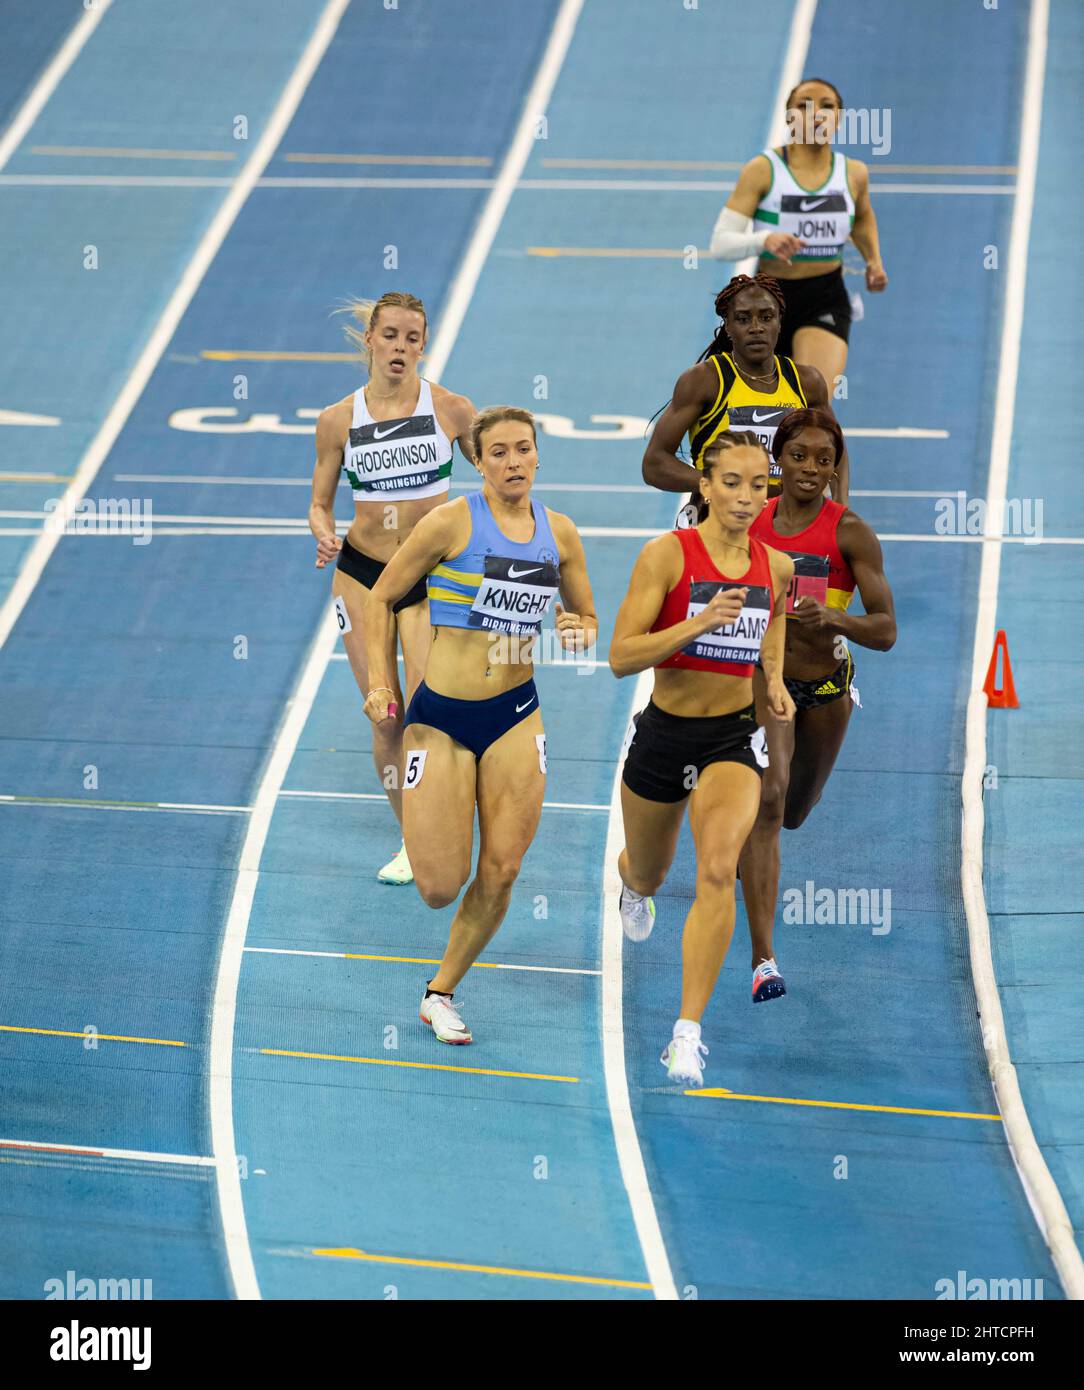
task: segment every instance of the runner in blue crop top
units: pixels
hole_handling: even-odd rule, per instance
[[[482,490],[438,507],[422,519],[373,587],[363,626],[371,685],[364,709],[376,726],[397,714],[387,657],[395,602],[426,576],[432,637],[424,678],[410,702],[404,721],[403,827],[417,889],[431,908],[453,903],[471,873],[475,808],[481,833],[477,871],[452,920],[448,946],[437,973],[428,983],[419,1013],[441,1042],[468,1043],[473,1039],[451,996],[502,922],[521,863],[538,827],[545,783],[546,743],[533,676],[533,662],[544,616],[558,594],[556,629],[561,648],[581,654],[595,642],[597,623],[582,543],[572,520],[531,500],[538,459],[534,421],[529,411],[497,406],[476,416],[472,428],[473,455],[483,480]]]

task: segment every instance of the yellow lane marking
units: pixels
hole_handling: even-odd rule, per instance
[[[71,475],[59,475],[44,473],[0,472],[0,482],[7,483],[55,483],[71,481]]]
[[[518,1277],[633,1289],[651,1290],[653,1286],[646,1282],[511,1268],[456,1262],[373,1254],[353,1248],[311,1249],[312,1255],[428,1268]]]
[[[706,1088],[701,1090],[691,1089],[684,1091],[685,1095],[731,1100],[842,1109],[883,1113],[919,1115],[990,1121],[1001,1121],[1001,1115],[981,1113],[905,1107],[899,1107],[810,1099],[738,1094],[722,1088]]]
[[[4,1025],[0,1025],[0,1031],[18,1033],[68,1037],[84,1039],[88,1036],[93,1036],[97,1040],[107,1040],[156,1045],[183,1047],[189,1045],[183,1041],[121,1035],[112,1035],[101,1033],[88,1034],[84,1031],[71,1031]]]
[[[32,146],[30,153],[55,156],[178,159],[213,161],[233,161],[236,157],[235,153],[227,151],[206,151],[116,147],[42,146]]]
[[[363,165],[489,167],[494,162],[490,157],[474,156],[362,154],[310,153],[290,153],[285,155],[285,160],[289,162],[323,164],[359,164]]]
[[[689,160],[635,159],[546,158],[541,161],[543,167],[571,169],[652,169],[704,171],[712,170],[733,171],[745,167],[742,162]],[[917,174],[1017,174],[1017,166],[933,165],[902,165],[886,164],[871,160],[869,164],[871,174],[886,172],[894,174],[908,173]]]
[[[317,352],[293,351],[230,350],[203,350],[200,356],[207,360],[226,361],[242,360],[261,361],[336,362],[357,362],[359,358],[357,352]]]
[[[316,1053],[311,1052],[264,1048],[259,1048],[258,1052],[268,1055],[335,1061],[362,1064],[380,1065],[437,1070],[512,1078],[571,1083],[578,1083],[581,1078],[568,1076],[540,1074],[422,1062]]]
[[[552,247],[530,246],[525,249],[528,255],[551,257],[567,256],[574,257],[654,258],[682,259],[686,254],[685,250],[674,248],[617,248],[595,247]],[[706,257],[709,255],[708,251],[702,250],[696,254]]]
[[[69,808],[107,808],[137,810],[196,811],[222,813],[249,812],[252,808],[245,806],[187,803],[166,803],[84,798],[71,798],[6,794],[0,794],[0,802],[31,805],[44,805]]]

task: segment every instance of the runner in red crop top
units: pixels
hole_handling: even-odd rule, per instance
[[[613,630],[609,663],[618,677],[654,669],[653,698],[637,718],[624,766],[621,790],[625,843],[617,865],[623,884],[619,908],[626,936],[644,940],[654,923],[653,899],[673,860],[686,803],[698,859],[696,897],[684,924],[681,1014],[661,1059],[672,1082],[701,1085],[704,1053],[699,1026],[732,936],[735,918],[735,877],[739,852],[756,818],[766,754],[764,728],[759,728],[753,704],[753,675],[758,659],[764,667],[769,722],[789,722],[795,709],[783,683],[784,601],[794,570],[789,558],[749,537],[749,527],[763,507],[768,487],[768,454],[753,435],[727,433],[706,450],[700,488],[710,505],[706,519],[695,529],[673,531],[648,542],[639,556]]]
[[[798,711],[790,724],[770,724],[766,731],[769,759],[758,816],[740,857],[741,877],[753,948],[753,996],[755,1003],[786,992],[773,955],[772,939],[780,870],[780,829],[800,826],[821,797],[845,737],[853,705],[859,703],[848,640],[876,650],[889,650],[895,641],[896,627],[891,591],[884,574],[880,543],[870,527],[859,516],[824,496],[844,444],[836,420],[817,410],[800,410],[783,417],[772,445],[782,469],[782,494],[768,504],[751,526],[751,536],[790,555],[796,571],[788,592],[784,681]],[[853,616],[847,610],[857,585],[865,613]]]

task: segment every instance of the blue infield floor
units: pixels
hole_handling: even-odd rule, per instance
[[[1028,45],[1028,4],[819,0],[803,68],[836,81],[848,106],[892,111],[891,149],[868,159],[890,286],[855,327],[840,418],[849,436],[853,507],[881,533],[900,625],[893,651],[857,653],[862,701],[824,800],[801,830],[784,834],[782,888],[870,889],[891,905],[886,925],[779,925],[787,998],[753,1008],[744,913],[705,1023],[708,1092],[669,1089],[658,1061],[678,1004],[681,930],[696,872],[686,832],[647,943],[605,951],[603,882],[617,762],[634,695],[605,665],[607,638],[639,547],[672,521],[675,499],[641,485],[646,424],[713,334],[712,298],[733,271],[699,254],[743,160],[764,146],[792,33],[792,0],[683,4],[649,0],[419,0],[390,11],[372,2],[114,0],[0,168],[0,294],[8,312],[0,361],[0,625],[0,1241],[0,1297],[33,1299],[64,1274],[152,1279],[155,1297],[361,1299],[933,1298],[940,1278],[1041,1278],[1047,1299],[1063,1290],[1013,1164],[986,1069],[960,881],[960,786],[982,545],[933,533],[937,497],[986,494]],[[438,330],[493,189],[529,116],[532,146],[483,261],[440,379],[478,404],[524,403],[541,416],[539,496],[581,526],[601,622],[597,664],[538,669],[549,748],[546,806],[504,926],[463,988],[476,1045],[440,1050],[416,1010],[452,915],[373,878],[399,840],[371,768],[369,724],[340,645],[323,661],[330,574],[316,571],[306,517],[315,413],[360,383],[333,311],[347,297],[406,287],[423,298]],[[988,715],[985,887],[1008,1039],[1035,1134],[1079,1236],[1084,1224],[1080,786],[1084,773],[1076,667],[1084,629],[1075,593],[1084,523],[1072,452],[1072,372],[1084,287],[1062,241],[1080,201],[1065,113],[1081,88],[1082,8],[1053,0],[1008,495],[1044,501],[1042,544],[1004,543],[995,621],[1008,635],[1021,708]],[[84,12],[78,3],[0,0],[0,22],[19,36],[0,53],[0,122],[9,125]],[[89,499],[135,499],[154,518],[151,537],[64,533],[40,566],[46,516],[80,479]],[[240,864],[275,748],[291,751],[258,861]],[[315,693],[294,745],[285,742],[303,671]],[[524,105],[539,72],[553,81],[541,111]],[[231,1021],[230,952],[242,952]],[[648,1179],[629,1195],[630,1152]],[[453,488],[475,484],[459,458]]]

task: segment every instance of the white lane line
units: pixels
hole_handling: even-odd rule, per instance
[[[311,790],[281,790],[279,795],[284,798],[290,798],[332,801],[386,801],[385,793],[338,792]],[[599,804],[551,802],[543,801],[543,810],[598,811],[608,811],[610,806]]]
[[[802,79],[818,0],[796,0],[792,17],[787,46],[772,107],[766,147],[779,146],[786,143],[788,133],[785,114],[786,98]],[[734,265],[734,274],[755,275],[758,259],[755,255]],[[734,184],[730,184],[727,189],[733,189]]]
[[[261,1296],[249,1242],[237,1161],[233,1111],[233,1046],[237,992],[244,943],[263,847],[278,794],[317,689],[324,665],[323,654],[330,651],[338,630],[330,608],[317,634],[304,673],[290,701],[262,777],[240,855],[234,892],[222,939],[215,984],[210,1044],[209,1097],[213,1154],[216,1160],[218,1203],[230,1272],[237,1299],[255,1300]],[[122,423],[166,346],[200,282],[248,196],[281,141],[337,29],[349,0],[329,0],[276,104],[260,140],[201,243],[144,354],[148,361],[137,390],[123,411]]]
[[[542,60],[526,98],[517,129],[441,312],[438,328],[427,356],[429,377],[438,381],[446,365],[497,231],[534,146],[534,126],[539,114],[545,111],[569,46],[583,5],[583,0],[562,0]]]
[[[308,527],[284,521],[273,526],[263,523],[240,526],[215,525],[209,526],[154,526],[147,531],[154,539],[170,536],[213,536],[217,538],[236,536],[275,538],[309,539]],[[951,535],[877,532],[879,540],[896,542],[975,543],[1042,545],[1084,545],[1084,537],[1042,536],[1011,536]],[[581,537],[588,539],[648,539],[665,533],[661,528],[604,527],[582,526],[577,529]],[[141,534],[138,529],[77,533],[72,533],[79,539],[109,539],[129,541]],[[42,527],[0,527],[0,536],[42,536]],[[339,522],[337,529],[343,534],[348,528],[348,522]],[[575,666],[585,663],[570,662]]]
[[[196,484],[243,486],[287,486],[311,489],[311,478],[275,478],[211,475],[118,474],[113,475],[114,481],[129,482]],[[654,494],[656,490],[645,485],[590,483],[536,483],[532,484],[532,492],[565,492],[614,494]],[[479,487],[476,480],[452,480],[451,488],[474,491]],[[344,476],[339,482],[346,489],[348,483]],[[943,493],[930,493],[938,497]]]
[[[235,1154],[232,1099],[232,1055],[238,981],[264,844],[283,783],[338,636],[338,626],[329,601],[319,632],[311,647],[260,784],[242,852],[216,982],[211,1044],[211,1102],[213,1147],[218,1163],[220,1205],[234,1284],[239,1297],[256,1298],[260,1295],[248,1239]],[[545,110],[583,0],[562,0],[537,75],[524,102],[516,133],[505,157],[500,173],[453,281],[428,358],[427,378],[438,382],[445,367],[475,285],[516,182],[533,145],[533,128],[538,112]],[[300,76],[289,114],[295,107],[344,10],[347,0],[332,0],[290,85]],[[275,145],[281,137],[281,130],[275,130]]]
[[[485,190],[496,191],[497,181],[488,178],[416,177],[287,177],[269,176],[259,179],[256,189],[331,190]],[[73,188],[92,187],[134,188],[208,188],[229,186],[232,180],[224,176],[144,175],[0,174],[0,186]],[[735,182],[680,180],[563,179],[528,178],[516,181],[512,190],[549,192],[716,193],[731,192],[736,186]],[[1014,185],[964,185],[873,182],[876,194],[945,195],[981,196],[1013,194]]]
[[[127,1160],[138,1162],[192,1166],[215,1167],[215,1159],[209,1156],[177,1154],[110,1148],[96,1148],[78,1145],[62,1145],[57,1143],[9,1139],[0,1139],[0,1152],[13,1150],[28,1150],[38,1153]]]
[[[648,1274],[658,1300],[676,1300],[678,1296],[642,1155],[631,1105],[626,1067],[623,1009],[623,936],[618,907],[621,883],[616,864],[624,841],[620,791],[623,762],[619,761],[614,775],[603,864],[602,980],[602,1020],[604,1077],[619,1163]],[[651,694],[653,672],[649,669],[636,677],[629,715],[645,707]]]
[[[383,957],[353,953],[279,948],[263,948],[246,946],[244,951],[253,953],[347,959],[385,959]],[[559,967],[486,962],[478,962],[490,968],[501,970],[522,971],[540,973],[558,973],[589,976],[600,976],[602,972],[594,969]]]
[[[284,90],[261,137],[235,179],[204,234],[124,384],[83,457],[63,496],[63,509],[66,516],[85,495],[136,404],[209,267],[262,172],[273,155],[317,62],[349,0],[329,0],[314,36]],[[0,648],[5,643],[63,533],[61,529],[43,531],[29,551],[0,609]],[[100,5],[86,14],[100,16]]]
[[[0,140],[0,170],[5,166],[72,65],[109,8],[112,0],[98,0],[94,5],[84,7],[84,12],[40,77]]]
[[[1009,1049],[993,960],[983,881],[984,828],[983,773],[987,758],[987,699],[982,687],[994,641],[1002,548],[991,539],[983,547],[966,727],[965,759],[962,777],[961,881],[969,935],[971,964],[990,1076],[1013,1160],[1035,1219],[1050,1250],[1068,1298],[1084,1300],[1084,1266],[1067,1209],[1032,1130]],[[1011,227],[996,399],[987,485],[987,515],[1000,521],[1005,501],[1013,435],[1030,236],[1037,169],[1047,46],[1048,0],[1032,0],[1022,107],[1018,180]]]

